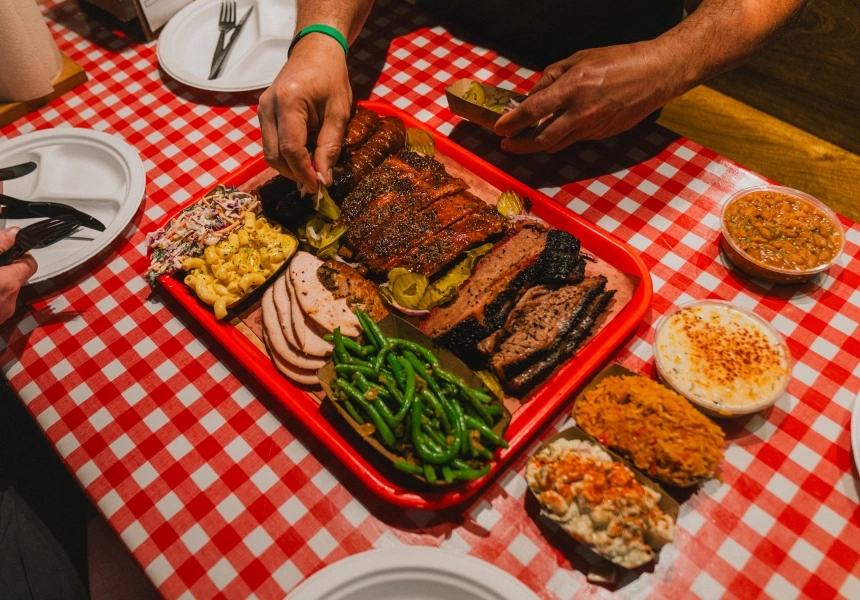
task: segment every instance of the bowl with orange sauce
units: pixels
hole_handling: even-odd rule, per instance
[[[721,247],[732,262],[749,275],[769,282],[786,284],[803,282],[828,269],[840,259],[844,246],[845,232],[835,213],[822,203],[804,192],[781,186],[763,185],[743,190],[731,196],[723,207],[721,217]]]

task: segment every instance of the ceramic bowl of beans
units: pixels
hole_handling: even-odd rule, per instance
[[[739,268],[751,276],[770,282],[786,284],[803,282],[827,270],[840,259],[844,246],[845,232],[835,213],[822,203],[804,192],[781,186],[763,185],[740,191],[730,197],[723,207],[721,218],[721,247],[730,260]]]

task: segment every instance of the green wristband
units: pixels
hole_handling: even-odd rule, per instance
[[[305,27],[296,34],[291,43],[288,52],[288,56],[297,42],[309,33],[321,33],[330,37],[337,41],[342,47],[346,55],[348,55],[349,47],[346,39],[336,28],[323,24],[313,24]]]

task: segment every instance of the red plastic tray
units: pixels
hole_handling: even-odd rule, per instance
[[[474,496],[498,474],[527,443],[560,409],[633,332],[650,306],[652,291],[650,276],[643,262],[631,248],[610,234],[555,203],[545,195],[530,188],[438,133],[435,137],[437,150],[460,164],[498,189],[515,191],[522,196],[532,199],[532,212],[552,226],[575,235],[591,253],[624,272],[640,279],[630,301],[611,321],[548,380],[540,386],[514,415],[506,434],[509,448],[498,452],[491,472],[482,479],[439,491],[416,491],[402,487],[394,481],[403,481],[402,474],[384,464],[381,471],[369,457],[374,451],[363,443],[355,445],[343,437],[341,430],[320,413],[318,401],[277,372],[269,358],[235,327],[229,323],[216,320],[210,308],[199,301],[193,291],[176,278],[165,275],[158,279],[164,289],[173,296],[255,377],[314,435],[347,466],[358,479],[381,498],[399,506],[422,509],[440,509],[457,504]],[[245,163],[220,182],[226,185],[239,185],[262,172],[267,166],[262,155]],[[408,127],[427,128],[423,123],[393,106],[380,102],[361,102],[364,106],[384,116],[393,115],[402,119]],[[195,202],[203,194],[196,194],[183,207]]]

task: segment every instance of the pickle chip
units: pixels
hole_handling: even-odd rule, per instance
[[[496,207],[499,213],[508,218],[519,215],[524,214],[524,204],[522,198],[515,192],[511,190],[502,193],[497,202]]]

